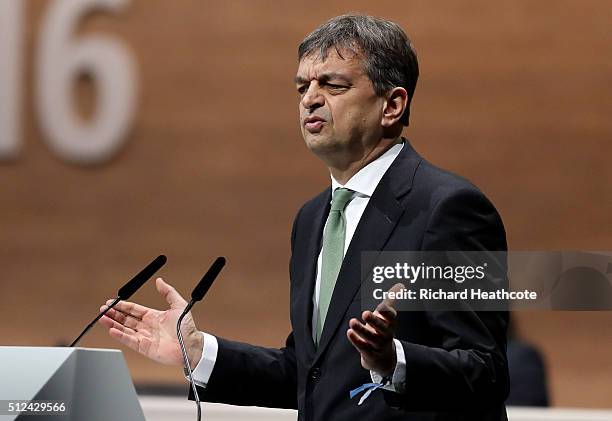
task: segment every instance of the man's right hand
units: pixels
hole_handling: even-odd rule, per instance
[[[187,304],[186,300],[170,285],[161,278],[156,278],[156,288],[164,298],[171,308],[164,311],[149,308],[135,303],[122,301],[109,311],[100,319],[100,323],[109,329],[109,335],[130,348],[160,363],[177,366],[184,366],[182,354],[176,332],[177,321]],[[195,367],[200,360],[203,348],[203,334],[197,330],[190,312],[183,319],[181,329],[191,367]],[[100,310],[104,310],[108,306],[102,306]],[[107,305],[113,302],[109,299]]]

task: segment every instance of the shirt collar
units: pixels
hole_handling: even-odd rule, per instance
[[[404,140],[388,149],[385,153],[361,169],[343,186],[330,175],[332,184],[332,193],[338,188],[346,188],[355,191],[359,196],[371,197],[374,191],[385,173],[399,154],[404,145]]]

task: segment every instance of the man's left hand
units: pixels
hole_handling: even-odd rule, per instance
[[[363,311],[362,317],[365,324],[358,319],[354,318],[349,321],[349,327],[347,334],[348,339],[359,352],[361,356],[361,363],[364,368],[375,372],[383,376],[391,376],[394,372],[397,361],[397,357],[393,340],[397,318],[397,312],[394,307],[395,300],[387,298],[380,303],[374,312],[370,311]],[[404,288],[404,284],[398,283],[393,286],[389,291],[396,292]]]

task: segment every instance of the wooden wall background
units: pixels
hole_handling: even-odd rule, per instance
[[[489,2],[484,0],[444,1],[310,2],[162,0],[135,0],[122,16],[95,15],[88,18],[79,30],[110,32],[126,42],[138,61],[141,86],[137,115],[127,146],[107,165],[80,168],[60,161],[43,145],[32,105],[33,48],[48,1],[27,1],[26,98],[23,111],[25,144],[17,161],[0,164],[0,280],[0,334],[4,345],[49,345],[70,340],[95,313],[99,305],[150,258],[162,252],[170,258],[162,274],[186,294],[216,255],[226,255],[230,263],[204,303],[194,311],[200,328],[219,335],[271,346],[280,346],[289,330],[287,268],[291,222],[301,203],[327,186],[326,169],[304,148],[297,121],[297,98],[292,81],[296,67],[296,47],[304,35],[331,16],[355,10],[388,17],[400,23],[411,36],[420,56],[421,76],[413,104],[412,125],[405,133],[425,157],[476,182],[490,197],[503,215],[512,249],[612,249],[612,166],[611,73],[612,67],[611,12],[606,0]],[[518,313],[517,319],[520,334],[543,349],[548,365],[553,404],[561,406],[612,407],[612,313]],[[157,365],[127,350],[126,357],[135,380],[142,382],[182,382],[182,371]],[[99,326],[82,342],[85,347],[116,347]],[[151,282],[136,299],[150,306],[163,305]],[[81,91],[78,103],[87,108],[86,95]]]

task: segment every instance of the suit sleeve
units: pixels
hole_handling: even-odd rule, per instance
[[[249,344],[217,338],[219,346],[217,360],[206,388],[198,387],[198,392],[201,400],[209,402],[216,402],[234,405],[297,409],[296,372],[295,350],[292,333],[287,339],[285,347],[278,349],[261,347]]]
[[[206,387],[197,387],[199,398],[204,401],[244,406],[256,406],[278,408],[297,409],[297,372],[294,337],[291,332],[287,338],[285,346],[279,349],[262,347],[221,338],[217,336],[218,348],[216,362]],[[299,218],[299,212],[293,224],[291,239],[291,249],[293,254],[297,222]],[[193,399],[191,390],[188,398]]]
[[[391,406],[413,411],[422,410],[470,410],[490,408],[499,408],[507,397],[509,386],[506,352],[506,332],[508,320],[508,312],[498,311],[478,312],[469,311],[426,311],[425,317],[431,331],[436,339],[436,347],[401,341],[406,356],[406,372],[404,393],[384,392],[386,400]],[[460,190],[444,197],[432,213],[423,239],[422,250],[451,251],[507,251],[505,233],[501,219],[493,206],[480,191],[474,188]]]

